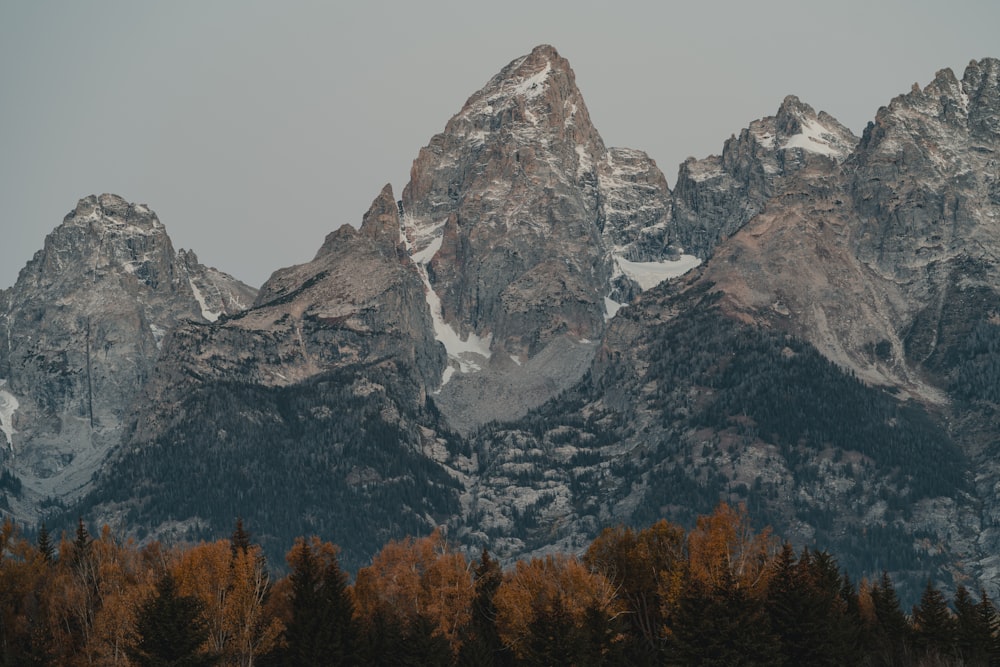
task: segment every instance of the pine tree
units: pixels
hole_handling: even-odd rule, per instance
[[[987,634],[988,636],[988,662],[991,666],[1000,664],[1000,615],[985,591],[982,591],[980,602],[977,606],[984,628],[988,628]]]
[[[876,648],[875,655],[876,664],[894,666],[908,664],[910,651],[909,632],[909,625],[900,605],[894,586],[887,572],[883,572],[880,582],[871,588],[871,597],[874,609],[875,621],[873,640]]]
[[[919,653],[931,660],[937,660],[951,656],[953,652],[953,639],[955,635],[955,624],[942,593],[933,586],[929,579],[918,605],[913,610],[914,643]]]
[[[690,581],[680,599],[673,626],[673,641],[670,650],[675,661],[685,665],[711,665],[721,667],[731,665],[754,666],[772,666],[780,662],[780,646],[778,638],[770,631],[765,609],[761,601],[753,596],[744,588],[736,586],[731,576],[724,573],[722,584],[710,589],[705,583]]]
[[[358,630],[353,617],[354,606],[347,589],[347,576],[339,567],[336,547],[313,538],[309,541],[299,538],[288,557],[292,570],[290,577],[292,585],[292,617],[286,631],[287,646],[285,664],[307,667],[313,665],[339,665],[354,664],[357,658]]]
[[[475,598],[473,599],[471,621],[463,639],[460,658],[460,663],[469,667],[478,666],[487,667],[503,663],[504,658],[509,656],[504,650],[496,625],[496,606],[493,599],[503,580],[503,575],[499,563],[492,558],[484,547],[477,567],[474,571]]]
[[[197,598],[179,594],[173,577],[168,571],[158,580],[155,593],[141,607],[135,628],[140,638],[137,646],[129,652],[131,660],[142,667],[206,667],[217,664],[218,660],[216,656],[202,652],[201,647],[207,639],[209,633],[202,615],[203,605]]]
[[[251,537],[250,533],[245,530],[242,517],[237,517],[235,528],[230,540],[234,558],[238,550],[246,554],[252,543]]]
[[[82,517],[78,517],[78,521],[75,539],[73,543],[73,557],[74,563],[79,564],[84,558],[89,551],[92,540],[83,521]]]
[[[955,645],[958,655],[966,666],[972,667],[988,665],[989,656],[992,637],[988,620],[980,612],[979,606],[964,586],[959,585],[954,596],[953,603],[955,610]]]
[[[51,540],[51,537],[44,522],[40,526],[38,533],[36,545],[39,553],[46,563],[52,563],[55,556],[55,547]]]

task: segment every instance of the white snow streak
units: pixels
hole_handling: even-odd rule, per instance
[[[624,305],[606,296],[604,299],[605,313],[604,317],[605,321],[610,321]]]
[[[491,358],[492,335],[482,338],[473,333],[468,334],[465,340],[448,324],[444,322],[440,298],[432,288],[426,268],[427,265],[440,248],[444,237],[438,236],[420,251],[411,256],[424,284],[426,300],[432,316],[435,339],[443,343],[451,362],[442,375],[441,387],[447,383],[455,371],[455,365],[459,372],[466,373],[482,370],[482,364]]]
[[[7,383],[7,379],[0,379],[0,429],[5,435],[10,451],[14,452],[13,435],[16,432],[13,427],[13,414],[19,408],[19,403],[16,397],[4,388]]]
[[[513,87],[512,92],[517,95],[523,95],[527,101],[539,95],[544,91],[544,84],[551,70],[551,63],[546,63],[545,67],[537,73],[524,79]]]
[[[189,276],[188,280],[189,284],[198,303],[199,303],[202,315],[208,322],[215,322],[222,313],[209,310],[203,295],[193,281]]]

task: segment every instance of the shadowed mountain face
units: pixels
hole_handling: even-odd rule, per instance
[[[330,234],[312,262],[276,271],[247,311],[225,311],[219,274],[201,272],[188,253],[174,264],[153,262],[157,245],[133,240],[126,268],[109,274],[101,254],[76,257],[43,250],[3,299],[7,323],[24,319],[12,296],[44,264],[71,263],[76,275],[176,291],[189,300],[166,306],[144,292],[121,290],[150,337],[145,365],[128,366],[137,379],[115,391],[140,397],[108,412],[99,399],[89,434],[113,423],[104,452],[125,432],[82,507],[85,511],[160,535],[218,536],[241,514],[276,556],[296,535],[316,532],[341,543],[349,567],[361,564],[384,540],[446,524],[456,540],[509,557],[582,546],[604,525],[669,518],[685,523],[722,500],[748,503],[752,513],[800,545],[833,548],[855,574],[890,569],[900,581],[973,577],[995,592],[1000,572],[990,558],[1000,546],[996,410],[1000,401],[1000,209],[998,60],[972,62],[960,81],[948,70],[881,109],[860,140],[830,116],[789,95],[773,116],[754,121],[715,156],[683,163],[673,193],[655,164],[640,151],[606,147],[592,124],[568,62],[543,45],[497,73],[420,151],[399,202],[386,186],[356,229],[347,225]],[[51,340],[43,351],[0,353],[0,423],[16,442],[35,408],[12,359],[30,359],[49,374],[33,376],[50,396],[69,396],[80,421],[81,364],[62,376],[52,352],[74,346]],[[42,324],[62,313],[59,291],[35,296]],[[76,334],[94,365],[94,325],[75,315]],[[121,224],[139,228],[147,213],[124,205]],[[7,348],[27,350],[25,333]],[[65,426],[66,441],[83,442]]]

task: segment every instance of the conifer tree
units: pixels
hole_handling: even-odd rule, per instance
[[[237,517],[235,528],[230,540],[234,558],[237,551],[241,551],[247,553],[252,543],[251,537],[250,533],[245,530],[242,517]]]
[[[353,617],[354,607],[347,589],[347,576],[339,567],[336,547],[328,543],[322,543],[315,537],[310,540],[299,538],[287,558],[293,570],[290,576],[292,587],[292,616],[286,631],[287,647],[285,664],[306,667],[313,665],[353,665],[357,658],[358,631]]]
[[[942,593],[933,586],[929,579],[919,602],[913,609],[914,642],[916,649],[929,660],[933,661],[950,657],[953,652],[953,641],[956,631],[955,624]]]
[[[887,572],[883,572],[880,582],[874,585],[871,590],[871,598],[874,609],[875,623],[873,634],[876,664],[895,666],[908,664],[910,652],[909,625],[900,605],[894,586]]]
[[[51,536],[44,522],[43,521],[39,528],[36,545],[39,553],[47,564],[54,561],[55,547],[51,540]]]
[[[992,636],[988,620],[981,615],[979,605],[964,586],[959,585],[953,599],[953,604],[955,611],[955,647],[959,658],[968,666],[984,666],[988,664]]]
[[[78,517],[78,521],[75,538],[73,544],[73,557],[74,563],[79,564],[88,552],[92,540],[83,521],[82,517]]]
[[[194,597],[180,595],[173,577],[168,571],[157,582],[156,591],[141,607],[136,625],[139,640],[138,645],[129,651],[131,660],[142,667],[207,667],[218,663],[217,656],[202,652],[201,648],[208,638],[208,631],[202,615],[202,603]]]
[[[498,562],[492,558],[484,547],[479,561],[473,573],[474,578],[475,594],[472,604],[471,619],[462,642],[460,661],[462,665],[487,667],[503,663],[505,652],[496,627],[497,610],[493,599],[503,580],[503,574]]]

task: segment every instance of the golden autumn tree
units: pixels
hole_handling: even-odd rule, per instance
[[[68,665],[83,664],[129,665],[127,653],[136,640],[135,623],[138,609],[150,590],[156,574],[131,540],[122,541],[115,537],[108,526],[104,526],[96,539],[91,538],[81,520],[78,524],[75,540],[71,542],[64,536],[60,544],[60,555],[46,588],[49,627],[53,640],[55,663]]]
[[[650,527],[639,531],[623,526],[604,529],[592,543],[584,555],[584,562],[590,567],[602,573],[613,585],[617,595],[628,611],[626,618],[635,640],[640,641],[644,652],[656,654],[662,649],[667,619],[673,613],[683,585],[687,564],[684,529],[663,520]]]
[[[0,664],[36,664],[45,662],[50,648],[49,635],[46,631],[45,588],[50,574],[51,564],[44,554],[24,539],[11,521],[7,519],[0,530]]]
[[[265,615],[265,602],[271,581],[259,545],[233,549],[228,539],[210,543],[203,543],[182,551],[172,571],[180,595],[195,597],[201,601],[209,633],[207,650],[213,654],[222,656],[226,664],[252,667],[257,657],[270,651],[276,644],[283,628],[281,622]]]
[[[610,627],[610,622],[622,612],[622,607],[616,598],[613,584],[600,572],[593,571],[574,557],[559,554],[529,561],[518,561],[513,572],[507,573],[494,598],[497,612],[497,628],[502,641],[520,659],[531,659],[535,662],[545,662],[555,658],[571,665],[570,655],[593,648],[583,645],[596,639],[594,630]],[[551,656],[534,655],[541,650],[553,652]]]
[[[753,528],[745,508],[742,504],[736,509],[722,502],[711,515],[698,517],[695,529],[688,534],[688,554],[691,579],[711,589],[731,585],[752,594],[764,594],[771,569],[768,565],[778,551],[780,545],[768,527],[758,533]]]
[[[439,530],[435,530],[430,536],[418,539],[409,538],[388,543],[373,559],[371,566],[360,569],[353,589],[359,618],[369,627],[379,619],[391,619],[405,632],[423,624],[429,626],[432,636],[443,638],[456,656],[461,646],[462,629],[470,622],[475,589],[467,561],[462,554],[449,547]]]

